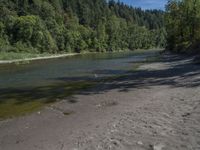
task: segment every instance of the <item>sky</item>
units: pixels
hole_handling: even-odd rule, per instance
[[[120,0],[120,1],[125,3],[129,5],[131,5],[135,7],[141,7],[143,9],[159,9],[164,10],[165,6],[165,5],[167,2],[167,0]]]

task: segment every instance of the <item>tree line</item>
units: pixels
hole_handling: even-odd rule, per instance
[[[166,13],[165,17],[167,34],[167,49],[171,50],[175,52],[200,52],[200,0],[169,0],[167,5],[166,8]]]
[[[0,52],[11,52],[50,53],[83,52],[88,51],[95,52],[114,51],[155,48],[156,47],[165,47],[166,43],[166,32],[164,26],[164,12],[159,10],[143,10],[129,6],[123,3],[112,0],[109,1],[105,0],[1,0],[0,5]]]

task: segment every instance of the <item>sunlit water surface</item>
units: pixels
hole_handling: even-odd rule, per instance
[[[116,75],[120,75],[133,68],[133,64],[141,61],[145,61],[146,58],[155,55],[155,51],[143,51],[139,52],[137,51],[135,52],[129,52],[109,53],[91,54],[79,55],[70,57],[54,59],[46,60],[34,61],[28,64],[22,65],[8,64],[10,65],[0,65],[0,89],[11,88],[35,87],[40,86],[51,84],[63,81],[64,82],[78,80],[96,79],[109,76]]]

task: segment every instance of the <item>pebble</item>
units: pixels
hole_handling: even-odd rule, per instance
[[[162,144],[157,144],[159,145],[154,145],[153,148],[153,150],[163,150],[164,147],[166,147]]]
[[[137,144],[139,145],[143,145],[142,141],[138,141]]]

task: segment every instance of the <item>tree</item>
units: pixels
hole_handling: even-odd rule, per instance
[[[164,46],[165,37],[163,20],[164,12],[156,10],[150,10],[144,11],[141,9],[131,7],[120,2],[103,0],[1,0],[0,5],[0,23],[1,45],[10,45],[12,51],[19,52],[23,51],[43,53],[45,52],[52,53],[74,52],[95,51],[101,52],[108,51],[116,51],[130,49],[146,48]],[[197,20],[193,25],[195,31],[198,31],[196,29],[198,25]],[[188,28],[188,32],[192,33],[192,25]],[[195,19],[198,17],[197,13],[192,13]],[[195,32],[194,41],[198,40],[196,32]],[[195,7],[197,7],[199,3],[194,3]],[[184,36],[187,40],[188,36],[184,35]]]
[[[200,35],[200,9],[199,11],[200,5],[200,1],[198,0],[186,0],[180,1],[170,0],[169,2],[168,0],[166,19],[167,39],[167,48],[171,50],[180,51],[190,50],[193,46],[195,50],[195,47],[199,47],[200,38],[199,33]]]

